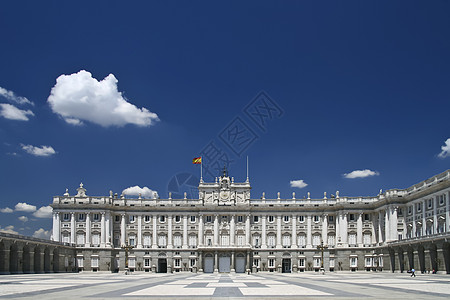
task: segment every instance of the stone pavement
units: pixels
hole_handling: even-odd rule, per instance
[[[419,274],[413,279],[406,273],[369,273],[364,272],[352,273],[341,272],[322,275],[317,273],[283,274],[261,273],[249,275],[243,274],[193,274],[189,273],[173,274],[150,274],[144,273],[131,275],[104,273],[86,273],[76,274],[46,274],[0,275],[0,298],[36,299],[40,297],[44,299],[109,299],[113,298],[122,299],[177,299],[181,298],[188,299],[259,299],[263,298],[272,299],[354,299],[358,297],[382,299],[395,299],[412,298],[417,299],[450,298],[450,275]]]

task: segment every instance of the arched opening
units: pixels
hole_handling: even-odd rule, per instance
[[[238,273],[245,273],[246,265],[246,261],[245,254],[241,253],[237,253],[236,257],[235,268],[235,272]]]
[[[10,246],[10,253],[9,268],[10,274],[17,274],[18,272],[18,248],[16,244],[14,244]]]
[[[60,266],[59,259],[59,253],[58,249],[54,249],[53,254],[53,272],[55,272],[55,273],[60,271],[59,266]]]
[[[450,274],[450,243],[446,242],[444,242],[442,247],[443,251],[444,263],[447,275],[448,274]]]
[[[0,242],[0,274],[5,274],[6,272],[6,263],[5,246],[3,242]]]
[[[213,273],[214,271],[214,258],[212,254],[211,253],[207,253],[204,258],[204,273]]]
[[[22,269],[23,273],[31,273],[31,262],[30,251],[29,246],[25,246],[23,249],[22,256]]]
[[[219,255],[219,272],[224,273],[228,273],[230,272],[231,260],[230,255],[227,253],[223,253]]]
[[[49,273],[51,270],[50,265],[51,267],[50,256],[50,250],[46,247],[44,251],[44,271],[45,273]]]
[[[426,270],[425,263],[425,257],[424,248],[423,246],[419,246],[418,248],[418,252],[419,264],[421,273],[425,273],[425,268]]]
[[[34,272],[37,273],[42,273],[43,271],[41,265],[41,251],[39,247],[37,245],[34,250]]]

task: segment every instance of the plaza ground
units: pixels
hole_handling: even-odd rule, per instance
[[[40,297],[44,299],[115,299],[148,299],[177,299],[181,298],[190,299],[259,299],[263,298],[272,299],[355,299],[359,297],[383,299],[401,299],[412,298],[417,299],[450,298],[450,276],[438,274],[417,274],[416,278],[411,278],[409,273],[369,273],[361,272],[353,273],[349,272],[329,273],[323,275],[316,273],[286,274],[279,274],[261,273],[248,275],[244,274],[151,274],[144,273],[131,275],[104,273],[86,273],[79,273],[5,275],[0,275],[0,298],[36,299]]]

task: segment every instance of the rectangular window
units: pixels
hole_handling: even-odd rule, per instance
[[[85,219],[85,214],[81,213],[79,214],[78,215],[78,221],[84,221]]]
[[[176,217],[175,215],[175,222],[178,223],[181,221],[181,216],[177,215]]]
[[[350,221],[355,221],[355,214],[349,214],[349,217]]]
[[[135,216],[134,215],[130,215],[129,217],[129,221],[130,223],[134,223],[135,221]]]
[[[158,237],[158,247],[161,248],[166,248],[167,243],[166,238],[166,236],[165,235],[161,235],[159,236]]]
[[[335,247],[335,236],[333,235],[329,235],[328,238],[328,245],[333,247],[334,245]]]
[[[268,217],[268,221],[269,223],[273,223],[274,221],[274,216],[272,215]]]
[[[193,235],[190,235],[189,238],[189,247],[191,248],[195,248],[197,245],[197,236]]]
[[[306,236],[304,235],[299,235],[298,238],[298,245],[300,248],[304,248],[306,245]]]
[[[321,258],[314,258],[313,265],[314,263],[314,268],[320,268],[321,266]]]
[[[290,248],[291,244],[290,237],[289,235],[284,235],[282,239],[282,244],[283,248]]]
[[[63,216],[63,221],[69,221],[70,219],[70,214],[66,213],[64,213]]]
[[[253,222],[256,223],[260,222],[259,221],[259,216],[254,216],[253,218]]]
[[[206,215],[206,221],[207,223],[211,223],[212,221],[212,216],[208,215],[207,217]]]
[[[284,218],[284,222],[287,223],[289,222],[289,216],[286,216],[285,214]]]
[[[120,217],[121,216],[117,215],[115,217],[115,222],[120,222]]]
[[[299,216],[299,222],[304,222],[304,216]]]
[[[92,244],[95,246],[99,246],[100,244],[100,235],[98,234],[93,234],[92,237]]]
[[[299,267],[305,267],[305,259],[304,258],[300,258],[299,261]]]
[[[135,245],[135,236],[130,236],[129,239],[129,245],[134,247]]]
[[[334,258],[330,258],[329,263],[330,268],[334,268],[335,266],[335,259]]]
[[[261,267],[260,266],[260,259],[259,258],[255,258],[253,261],[253,266],[257,268]]]
[[[428,199],[428,208],[432,208],[432,199]]]
[[[180,248],[182,245],[182,240],[181,235],[177,235],[173,236],[173,244],[175,248]]]
[[[97,222],[100,221],[100,214],[96,213],[94,213],[93,216],[93,221]]]
[[[364,214],[364,221],[370,221],[370,215],[368,214]]]
[[[237,222],[242,223],[243,221],[243,216],[237,216]]]
[[[314,235],[313,238],[313,246],[316,247],[320,245],[321,241],[321,236],[319,235]]]
[[[238,246],[244,246],[245,244],[245,236],[243,235],[238,235],[237,238],[237,242]]]
[[[196,216],[190,216],[190,221],[191,223],[195,223],[196,221]]]
[[[422,208],[421,203],[417,203],[417,211],[420,212]]]
[[[165,221],[165,216],[163,215],[162,214],[159,218],[160,223],[164,223]]]
[[[129,268],[135,268],[136,266],[136,261],[135,257],[129,257],[128,264]]]
[[[275,246],[275,236],[273,235],[269,235],[267,240],[267,244],[269,248],[274,248]]]
[[[175,267],[180,267],[181,263],[181,259],[177,258],[175,260]]]
[[[149,258],[145,258],[144,261],[144,267],[149,268],[150,266],[150,259]]]
[[[275,266],[275,259],[271,259],[273,258],[269,259],[269,268],[274,268]]]
[[[315,215],[313,219],[315,223],[321,222],[320,221],[320,216]]]
[[[151,244],[151,236],[149,235],[144,235],[144,242],[143,240],[144,244],[144,248],[150,248]]]
[[[66,243],[70,243],[70,238],[69,234],[63,234],[62,238],[62,242]]]
[[[355,268],[357,267],[357,257],[351,257],[350,260],[350,267]]]
[[[91,257],[91,267],[94,268],[98,268],[99,264],[99,260],[98,257]]]
[[[363,239],[364,245],[370,245],[371,243],[371,234],[367,234],[367,233],[363,235]]]
[[[408,214],[411,215],[412,213],[412,206],[408,206]]]
[[[77,258],[77,264],[78,268],[83,268],[84,260],[84,258],[79,256]]]
[[[144,221],[147,223],[150,222],[151,219],[149,215],[145,215],[144,217]]]
[[[334,216],[330,215],[332,216],[328,216],[328,220],[330,223],[334,222]]]
[[[349,245],[355,246],[356,244],[356,234],[349,234],[348,239],[349,237]]]
[[[190,259],[190,267],[195,267],[196,265],[196,259]]]
[[[80,233],[78,234],[77,235],[77,245],[84,245],[85,243],[85,235],[84,233]]]

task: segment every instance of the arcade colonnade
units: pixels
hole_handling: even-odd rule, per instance
[[[0,232],[0,274],[44,273],[59,272],[72,272],[76,270],[75,265],[75,248],[46,240]]]

